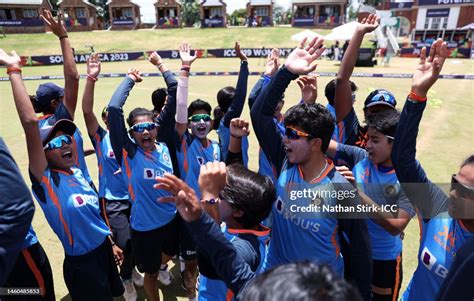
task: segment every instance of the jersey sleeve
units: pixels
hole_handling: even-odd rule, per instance
[[[0,195],[2,199],[0,203],[0,284],[4,283],[11,269],[15,263],[15,259],[20,251],[32,220],[34,212],[34,205],[29,191],[14,160],[2,139],[0,139]]]
[[[97,130],[94,136],[90,136],[91,142],[93,146],[96,151],[100,147],[100,143],[106,135],[107,133],[107,131],[105,130],[99,125]]]
[[[235,93],[233,101],[225,115],[223,119],[223,125],[228,128],[230,125],[230,121],[234,118],[238,118],[241,114],[243,109],[247,91],[247,84],[249,72],[248,67],[248,61],[242,61],[241,64],[237,84]]]
[[[337,163],[337,161],[342,161],[348,164],[351,170],[358,162],[359,162],[363,160],[367,157],[367,151],[361,148],[349,145],[341,144],[343,143],[338,143],[337,148],[336,155],[334,159]]]
[[[352,108],[345,118],[337,124],[339,130],[344,132],[339,132],[339,136],[343,138],[342,139],[341,143],[352,146],[356,145],[358,139],[359,133],[360,123],[356,114],[354,108]]]
[[[401,188],[399,193],[397,197],[397,203],[398,207],[406,212],[412,217],[414,217],[416,214],[415,208],[414,208],[413,204],[412,204],[402,188]]]

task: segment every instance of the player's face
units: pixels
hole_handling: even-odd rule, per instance
[[[56,169],[63,170],[67,170],[73,166],[75,161],[75,154],[73,151],[73,142],[68,144],[65,140],[65,142],[60,142],[62,143],[60,147],[47,149],[45,151],[45,155],[49,165]],[[62,136],[65,132],[57,131],[53,139],[50,140],[50,142],[55,138]]]
[[[155,149],[155,142],[157,135],[157,128],[150,116],[143,115],[135,117],[133,126],[132,127],[132,135],[135,141],[143,150],[147,151],[151,151]]]
[[[474,219],[474,164],[468,164],[460,169],[458,173],[454,177],[452,188],[455,188],[450,191],[449,213],[453,218],[462,219]]]
[[[189,116],[190,121],[189,121],[188,125],[192,132],[192,134],[200,139],[205,139],[210,131],[212,125],[212,121],[210,118],[209,112],[205,110],[198,110],[193,112],[193,115]]]
[[[390,162],[390,156],[392,148],[392,140],[380,132],[370,126],[368,129],[368,139],[366,149],[369,156],[368,156],[371,161],[376,164],[382,164]]]
[[[283,138],[283,142],[286,149],[288,159],[290,163],[295,164],[303,164],[308,161],[311,157],[313,150],[315,150],[313,141],[317,139],[310,139],[306,137],[301,137],[294,139],[287,138],[286,134]],[[290,126],[293,128],[300,131],[304,132],[303,130],[295,126]]]
[[[231,220],[233,210],[229,203],[223,199],[221,198],[220,202],[219,203],[219,209],[218,207],[219,212],[219,216],[222,222],[229,223],[229,220]]]

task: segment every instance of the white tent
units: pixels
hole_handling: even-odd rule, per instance
[[[458,29],[463,30],[474,30],[474,23],[470,23],[470,24],[464,26]]]
[[[325,36],[325,40],[350,40],[355,32],[358,24],[358,22],[354,21],[347,23],[339,26],[333,29],[331,33]]]
[[[323,37],[323,36],[313,31],[309,30],[305,30],[301,32],[296,34],[291,37],[291,40],[300,42],[301,41],[306,37],[308,40],[308,41],[313,39],[315,37]]]

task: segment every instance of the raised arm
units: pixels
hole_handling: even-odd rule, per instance
[[[242,137],[247,137],[250,133],[249,122],[243,119],[239,118],[235,118],[231,120],[230,127],[230,139],[227,158],[226,159],[226,166],[234,163],[238,163],[243,165],[243,160],[241,147],[242,141]]]
[[[413,76],[411,90],[402,112],[397,130],[391,155],[392,162],[396,171],[398,179],[402,185],[408,197],[414,204],[425,218],[432,217],[446,208],[448,199],[441,189],[432,183],[428,178],[425,172],[416,158],[416,143],[419,127],[424,110],[426,106],[427,94],[432,85],[436,82],[448,53],[447,48],[447,44],[440,39],[433,43],[428,58],[426,55],[426,48],[422,48],[419,64]]]
[[[7,73],[8,73],[11,85],[15,104],[26,138],[29,165],[29,169],[31,173],[39,183],[47,166],[47,161],[44,152],[39,130],[38,120],[26,89],[22,80],[20,58],[13,50],[10,55],[0,49],[0,63],[7,66]]]
[[[235,42],[235,48],[236,52],[241,61],[240,69],[234,98],[230,106],[223,119],[224,126],[228,128],[232,119],[240,117],[243,109],[246,96],[249,71],[248,68],[248,60],[246,56],[241,52],[240,46],[238,42]]]
[[[83,95],[82,104],[82,109],[88,133],[90,137],[93,137],[97,132],[99,125],[97,118],[93,111],[94,101],[94,95],[95,83],[97,80],[100,73],[100,61],[99,56],[96,52],[96,54],[91,54],[87,62],[87,73],[86,84]]]
[[[252,89],[249,96],[248,100],[249,108],[251,109],[254,103],[258,96],[264,88],[268,85],[272,78],[277,72],[280,65],[279,60],[279,49],[274,48],[268,55],[264,73]]]
[[[134,86],[136,82],[141,82],[142,80],[139,70],[132,68],[128,71],[128,75],[122,82],[113,94],[108,107],[108,120],[111,142],[115,157],[119,165],[121,166],[123,157],[123,148],[131,152],[134,148],[133,143],[130,141],[125,124],[123,112],[122,108],[131,90]]]
[[[62,14],[58,14],[58,18],[54,18],[49,10],[43,9],[43,13],[41,17],[50,30],[59,38],[63,57],[63,70],[65,79],[64,94],[63,101],[73,121],[76,108],[78,95],[79,81],[80,77],[75,62],[73,49],[71,47],[66,29],[64,26],[63,18]]]
[[[266,88],[262,91],[253,105],[251,111],[251,116],[253,127],[260,145],[271,162],[276,168],[278,174],[280,173],[285,156],[285,151],[279,129],[273,120],[275,109],[281,97],[291,81],[295,79],[300,75],[306,74],[315,70],[316,66],[314,62],[321,54],[324,50],[322,44],[324,40],[319,37],[315,38],[306,46],[306,38],[300,44],[288,57],[285,63],[285,67],[280,69]]]
[[[182,64],[181,68],[180,77],[178,81],[177,95],[176,118],[176,130],[180,140],[181,141],[187,129],[188,123],[188,115],[187,111],[188,101],[188,86],[189,74],[191,65],[196,59],[196,53],[192,57],[190,47],[188,43],[181,43],[179,51]]]
[[[375,15],[371,14],[368,17],[363,19],[358,25],[355,32],[350,41],[347,49],[342,61],[337,75],[336,84],[335,100],[336,122],[340,122],[351,112],[353,104],[352,97],[351,85],[349,81],[356,63],[359,49],[365,34],[373,31],[378,27],[380,19]]]

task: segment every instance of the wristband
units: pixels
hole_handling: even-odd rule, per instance
[[[97,77],[93,77],[89,75],[87,75],[87,79],[88,79],[94,82],[98,81],[98,78]]]
[[[185,71],[190,72],[190,66],[184,66],[184,64],[181,68],[181,71]]]
[[[210,203],[208,204],[213,205],[219,202],[219,198],[213,199],[215,198],[212,198],[208,200],[207,199],[205,200],[201,200],[202,203]]]
[[[165,63],[161,62],[163,63],[159,63],[157,66],[158,69],[160,69],[163,65]]]
[[[62,35],[64,36],[60,36],[59,39],[60,40],[65,39],[63,38],[68,38],[68,35]]]
[[[427,101],[427,97],[422,97],[418,96],[415,92],[411,91],[408,97],[412,100],[414,100],[418,102],[423,102]]]
[[[7,68],[7,74],[10,75],[12,73],[16,72],[20,73],[22,72],[21,68],[11,67],[12,68]]]
[[[135,74],[133,73],[127,73],[127,76],[133,76],[134,79],[131,79],[135,82],[137,79],[137,78]]]

